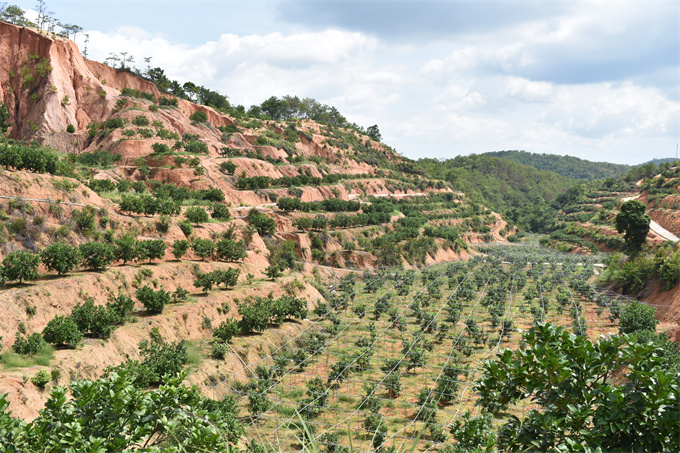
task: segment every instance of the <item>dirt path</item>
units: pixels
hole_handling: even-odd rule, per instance
[[[651,220],[650,225],[650,229],[660,236],[666,240],[676,242],[680,241],[680,238],[671,232],[667,230],[653,220]],[[625,202],[631,200],[636,199],[640,196],[638,195],[621,199]]]

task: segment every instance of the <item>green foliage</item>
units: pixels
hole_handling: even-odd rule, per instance
[[[219,260],[235,262],[242,261],[247,257],[247,254],[244,242],[241,240],[237,241],[225,238],[216,243],[216,255]]]
[[[90,232],[95,229],[95,216],[96,212],[93,208],[89,207],[85,207],[81,209],[74,209],[72,212],[72,217],[77,227],[80,232]]]
[[[672,289],[677,284],[680,277],[680,251],[677,251],[670,253],[662,248],[659,251],[655,259],[655,266],[656,272],[659,278],[664,285],[665,289],[668,290]]]
[[[188,364],[187,346],[186,342],[182,340],[178,342],[168,343],[163,342],[159,343],[154,341],[150,342],[145,340],[139,343],[140,353],[143,359],[141,365],[148,369],[148,385],[156,385],[161,383],[165,378],[175,376],[181,373],[183,365]]]
[[[633,251],[639,251],[646,241],[650,226],[650,217],[645,214],[646,206],[638,200],[630,200],[623,203],[620,208],[620,212],[616,216],[615,222],[617,231],[624,234],[624,239],[629,249]]]
[[[39,277],[38,268],[40,264],[40,255],[32,252],[22,251],[10,252],[3,260],[0,272],[0,280],[5,281],[11,281],[18,280],[19,284],[25,281],[37,280]]]
[[[611,177],[615,178],[622,175],[632,167],[627,165],[604,162],[594,162],[567,155],[541,154],[512,150],[514,151],[501,151],[484,153],[483,155],[497,157],[515,162],[521,164],[530,166],[542,171],[550,171],[575,180],[584,180],[591,181]]]
[[[214,242],[208,239],[195,239],[191,244],[191,248],[193,252],[203,260],[211,259],[217,249]]]
[[[262,213],[255,208],[252,208],[249,212],[246,218],[247,222],[255,228],[260,235],[270,235],[276,232],[276,225],[275,221],[271,217],[267,215]]]
[[[462,418],[454,420],[451,426],[450,431],[456,441],[449,453],[494,453],[497,451],[496,446],[496,433],[493,427],[491,414],[485,412],[478,416],[472,416],[468,410]]]
[[[53,390],[39,416],[29,423],[10,417],[5,394],[0,396],[0,445],[12,447],[9,451],[23,452],[36,451],[36,445],[44,452],[69,451],[95,452],[112,451],[169,452],[192,451],[231,451],[243,433],[243,429],[237,419],[234,398],[228,397],[221,401],[209,400],[201,396],[197,388],[185,385],[182,381],[183,375],[169,379],[160,389],[141,392],[134,386],[135,376],[131,370],[121,369],[98,380],[83,380],[71,382],[69,390],[60,387]]]
[[[141,127],[145,127],[149,125],[149,119],[144,115],[138,115],[131,121],[133,125]]]
[[[123,262],[125,265],[128,261],[132,261],[136,259],[138,255],[138,241],[133,237],[129,235],[125,235],[115,240],[115,256],[116,260],[124,261]]]
[[[201,207],[196,206],[188,209],[183,213],[188,221],[197,225],[201,223],[206,223],[209,219],[208,213]]]
[[[146,285],[143,287],[138,289],[135,294],[137,298],[145,308],[149,314],[158,314],[162,313],[165,305],[171,302],[171,296],[169,292],[162,289],[154,291],[150,286]]]
[[[229,210],[225,204],[216,203],[212,205],[211,217],[223,221],[229,220],[231,217]]]
[[[282,275],[282,271],[280,267],[275,264],[271,264],[265,268],[265,275],[273,281],[274,281],[279,277]]]
[[[179,240],[175,240],[172,245],[172,252],[175,258],[179,260],[186,254],[190,246],[190,242],[184,239]]]
[[[4,102],[0,102],[0,135],[4,135],[12,125],[12,123],[8,122],[11,116]]]
[[[214,342],[211,346],[210,357],[216,360],[223,360],[227,354],[229,350],[228,345],[224,343]]]
[[[238,311],[241,316],[239,323],[239,328],[242,333],[259,332],[265,331],[270,322],[272,301],[267,298],[255,298],[241,303],[239,304]]]
[[[610,258],[607,267],[600,277],[599,281],[604,284],[610,284],[615,288],[624,292],[635,294],[639,293],[647,284],[654,275],[654,261],[651,257],[638,255],[633,258],[627,258],[620,253],[614,253]]]
[[[82,153],[77,156],[77,162],[83,165],[94,167],[99,167],[106,168],[112,166],[116,161],[120,161],[122,158],[122,154],[112,154],[108,151],[104,150],[97,150],[92,152],[86,153]]]
[[[26,170],[38,173],[59,174],[63,168],[59,163],[59,157],[53,150],[48,147],[39,146],[34,142],[27,144],[22,142],[0,137],[0,164],[8,168],[12,167],[18,170]]]
[[[161,239],[156,239],[152,240],[146,240],[138,241],[137,246],[138,253],[137,254],[140,261],[144,259],[148,259],[150,261],[156,259],[160,260],[164,257],[167,246],[165,242]]]
[[[191,121],[202,123],[207,121],[207,114],[203,111],[198,110],[193,113],[189,117]]]
[[[46,342],[58,347],[75,348],[79,344],[82,339],[82,334],[74,320],[69,316],[58,316],[50,320],[42,332],[43,337]]]
[[[652,306],[646,305],[637,301],[632,301],[634,302],[625,305],[619,312],[619,332],[622,334],[628,334],[635,333],[641,330],[655,332],[658,321],[655,316],[656,309]]]
[[[232,338],[238,334],[240,330],[239,326],[239,322],[231,318],[222,322],[218,327],[213,330],[213,336],[216,341],[225,342],[230,342]]]
[[[220,169],[228,174],[233,176],[235,172],[237,167],[233,162],[229,160],[230,161],[222,162],[220,165]]]
[[[208,292],[215,285],[219,286],[220,284],[224,284],[226,289],[237,284],[238,278],[240,274],[240,269],[235,268],[231,268],[226,270],[215,270],[211,272],[199,274],[194,282],[194,287],[201,288],[204,292]]]
[[[31,378],[31,382],[37,387],[42,390],[46,387],[46,386],[51,380],[51,375],[47,370],[41,369]]]
[[[27,355],[34,355],[39,353],[45,345],[45,341],[40,333],[35,332],[28,336],[23,336],[20,332],[16,332],[14,344],[12,346],[12,351],[18,354]]]
[[[259,297],[251,298],[239,304],[238,310],[241,317],[239,324],[240,331],[244,333],[264,331],[270,323],[281,323],[287,319],[302,319],[306,318],[308,313],[306,300],[285,295],[278,299]]]
[[[484,154],[480,155],[461,156],[441,162],[435,159],[421,159],[417,162],[425,172],[432,177],[442,179],[451,183],[454,189],[462,191],[473,201],[484,205],[495,211],[505,214],[517,224],[536,232],[546,232],[554,221],[556,212],[549,204],[558,196],[574,185],[575,180],[547,171],[540,171],[535,168]]]
[[[94,306],[94,299],[89,299],[82,304],[77,305],[72,309],[71,317],[78,327],[79,331],[84,335],[92,336],[93,338],[108,339],[115,327],[116,321],[116,317],[112,316],[107,307],[100,305]]]
[[[301,269],[301,258],[296,249],[296,244],[291,240],[287,240],[282,242],[273,242],[268,244],[270,268],[276,268],[276,271],[272,270],[273,273],[282,272],[287,269],[296,270]],[[276,278],[269,275],[272,278]]]
[[[114,249],[113,245],[97,242],[87,242],[89,243],[84,243],[79,246],[79,251],[82,261],[84,267],[91,270],[98,271],[103,270],[113,262],[115,258]]]
[[[680,412],[666,409],[677,405],[680,389],[677,377],[664,371],[662,359],[655,354],[655,345],[637,343],[627,336],[602,337],[594,344],[584,337],[570,334],[565,328],[539,323],[524,335],[524,349],[503,351],[496,360],[484,362],[484,373],[476,387],[480,395],[479,404],[491,411],[496,412],[518,401],[529,398],[543,409],[530,411],[522,420],[513,415],[499,430],[497,448],[503,450],[526,450],[581,449],[585,446],[604,451],[666,451],[680,448],[677,427],[680,422]],[[626,370],[625,384],[613,378],[621,370]]]
[[[163,143],[155,143],[151,145],[154,152],[154,153],[159,154],[163,154],[172,153],[172,152],[171,148],[167,145]]]
[[[172,98],[162,97],[159,100],[159,104],[160,106],[164,106],[177,107],[178,105],[178,101],[176,98]]]
[[[123,293],[119,292],[118,296],[111,296],[106,306],[107,310],[108,310],[109,320],[112,324],[119,325],[123,324],[128,318],[134,307],[134,301]]]

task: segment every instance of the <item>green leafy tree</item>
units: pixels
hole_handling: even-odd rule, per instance
[[[363,426],[370,434],[373,447],[377,449],[384,443],[387,434],[388,428],[383,416],[377,412],[372,411],[363,421]]]
[[[197,110],[198,111],[193,112],[189,118],[193,121],[202,123],[207,121],[207,115],[205,112]]]
[[[191,244],[192,251],[203,260],[210,259],[214,255],[216,248],[215,243],[208,239],[195,239]]]
[[[211,217],[223,221],[229,220],[232,217],[227,206],[220,203],[216,203],[212,205]]]
[[[282,275],[282,271],[279,265],[275,264],[271,264],[265,268],[265,275],[273,281],[274,281],[279,277]]]
[[[157,239],[153,240],[149,240],[139,241],[138,248],[144,252],[139,254],[144,256],[150,261],[156,259],[160,260],[164,257],[167,246],[165,242],[161,239]]]
[[[244,333],[257,332],[261,332],[265,330],[269,324],[272,306],[270,298],[257,298],[254,300],[244,301],[239,304],[238,311],[241,316],[239,323],[240,330]]]
[[[41,351],[41,349],[45,346],[45,342],[41,334],[37,332],[32,333],[31,335],[25,336],[18,331],[17,330],[15,337],[15,341],[12,347],[13,352],[24,355],[34,355]]]
[[[138,241],[133,237],[129,235],[125,235],[115,240],[115,259],[120,260],[125,264],[129,261],[132,261],[136,259],[138,255]]]
[[[247,215],[246,220],[257,230],[258,234],[263,235],[269,235],[273,234],[276,230],[276,224],[274,220],[269,216],[258,211],[256,208],[252,208]]]
[[[593,451],[674,451],[680,449],[680,438],[677,434],[680,423],[680,412],[677,407],[680,390],[677,374],[666,372],[664,359],[657,354],[657,348],[651,343],[641,343],[626,335],[601,338],[594,342],[589,341],[586,337],[570,334],[566,328],[537,322],[524,336],[525,347],[517,350],[505,350],[494,360],[483,362],[483,375],[475,388],[480,395],[479,404],[494,413],[527,398],[542,409],[529,411],[522,420],[513,414],[499,430],[497,449],[514,451],[527,450],[547,451],[556,450],[583,450],[584,446]]]
[[[213,337],[217,340],[223,342],[229,342],[234,336],[238,335],[240,330],[238,321],[231,318],[227,320],[222,322],[218,327],[213,330]]]
[[[168,378],[181,374],[184,365],[188,363],[187,344],[185,340],[170,343],[144,340],[139,345],[140,354],[142,357],[142,365],[150,371],[149,376],[150,378],[149,385],[157,385]]]
[[[59,315],[48,322],[42,332],[43,337],[46,342],[58,347],[75,348],[80,342],[83,336],[74,320],[69,316],[59,316]]]
[[[190,208],[185,211],[184,215],[188,221],[197,225],[201,223],[208,222],[209,218],[208,214],[205,209],[201,207],[196,206]]]
[[[380,142],[382,138],[377,125],[374,125],[367,128],[367,134],[371,139],[375,141]]]
[[[224,284],[226,290],[230,287],[236,286],[240,273],[240,269],[236,268],[231,268],[226,270],[216,270],[211,272],[213,281],[218,285],[220,284]]]
[[[236,241],[224,238],[216,243],[216,254],[219,260],[235,262],[242,261],[248,256],[245,248],[245,244],[242,240]]]
[[[237,418],[236,402],[232,396],[219,401],[210,400],[202,396],[195,386],[187,386],[184,382],[185,374],[167,379],[165,384],[157,389],[141,392],[134,385],[136,376],[133,370],[120,369],[97,380],[81,380],[72,382],[68,388],[55,387],[38,417],[29,423],[11,417],[5,395],[0,395],[0,445],[14,452],[42,451],[46,452],[69,451],[93,452],[116,451],[173,452],[198,451],[233,451],[244,430]]]
[[[306,318],[308,314],[307,301],[304,299],[286,295],[284,295],[273,301],[273,305],[272,316],[275,321],[280,324],[286,319],[297,319],[302,320]]]
[[[299,198],[294,198],[282,197],[277,200],[277,208],[286,212],[291,212],[297,210],[299,210],[301,206],[301,202]]]
[[[10,114],[5,104],[5,103],[0,102],[0,135],[4,135],[13,124],[7,121],[10,119]]]
[[[109,301],[106,306],[110,317],[111,324],[121,325],[126,321],[134,309],[134,301],[129,297],[120,291],[117,296],[110,296]]]
[[[41,262],[40,255],[32,252],[24,251],[16,251],[8,254],[2,262],[1,274],[4,280],[11,281],[18,280],[21,284],[24,280],[28,281],[35,280],[39,278],[38,268]]]
[[[210,291],[215,283],[212,273],[200,273],[196,278],[193,284],[195,288],[201,288],[204,293]]]
[[[619,313],[619,330],[621,334],[634,333],[643,330],[655,332],[658,321],[655,316],[656,309],[652,306],[646,305],[637,301],[633,301],[633,302],[624,306]]]
[[[172,252],[175,258],[179,260],[186,254],[190,246],[190,242],[184,239],[180,240],[175,240],[172,245]]]
[[[190,222],[186,221],[183,221],[178,223],[179,229],[184,233],[186,237],[189,237],[193,232],[193,227]]]
[[[113,262],[115,258],[114,247],[113,245],[97,242],[87,242],[89,243],[84,243],[79,246],[79,251],[84,267],[91,270],[98,271],[103,270]]]
[[[624,235],[625,242],[628,248],[633,251],[639,251],[645,243],[650,227],[650,217],[645,214],[646,206],[638,200],[630,200],[625,202],[621,205],[620,212],[616,215],[615,222],[616,228],[619,233]]]
[[[150,286],[146,285],[143,287],[138,289],[135,294],[137,298],[142,304],[149,314],[159,314],[163,312],[164,306],[170,302],[171,298],[171,294],[163,289],[154,291]]]
[[[498,451],[496,447],[496,433],[492,424],[492,417],[490,413],[485,412],[478,416],[472,416],[468,410],[461,418],[455,419],[452,423],[450,431],[456,441],[452,448],[451,453],[494,453]]]
[[[222,170],[228,174],[233,176],[237,168],[236,164],[234,164],[231,160],[227,160],[229,161],[223,162],[220,165],[221,170]]]
[[[56,242],[46,247],[40,254],[42,262],[43,262],[48,270],[54,270],[60,275],[66,274],[75,269],[78,264],[81,260],[80,254],[78,248],[60,242]]]
[[[82,304],[78,304],[72,309],[71,317],[76,324],[83,335],[88,335],[94,338],[108,339],[115,328],[116,317],[112,315],[106,307],[101,305],[94,306],[94,299],[89,299]]]

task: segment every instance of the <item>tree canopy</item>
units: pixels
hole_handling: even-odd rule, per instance
[[[628,248],[633,251],[639,251],[645,243],[650,227],[650,217],[645,214],[646,206],[638,200],[630,200],[625,202],[621,205],[619,214],[616,215],[615,221],[616,227],[618,232],[624,234],[624,239]]]
[[[680,382],[677,373],[669,372],[667,360],[658,354],[656,344],[639,341],[635,336],[621,335],[590,342],[587,337],[570,334],[566,328],[537,322],[524,336],[524,347],[516,350],[505,350],[494,360],[483,362],[484,374],[476,386],[480,396],[478,404],[493,414],[502,411],[510,405],[523,401],[538,405],[540,409],[532,409],[522,418],[512,415],[498,431],[497,450],[508,451],[674,451],[680,449],[678,399],[680,395]]]

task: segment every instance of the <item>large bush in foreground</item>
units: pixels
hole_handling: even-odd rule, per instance
[[[17,452],[95,452],[120,451],[159,452],[230,451],[244,431],[235,415],[236,409],[234,399],[229,396],[219,402],[202,397],[197,388],[184,385],[182,375],[172,379],[156,390],[142,392],[132,385],[134,376],[125,369],[95,381],[87,380],[73,381],[68,388],[58,387],[52,392],[39,416],[29,423],[12,417],[5,395],[0,395],[0,447],[2,451]]]
[[[480,395],[479,404],[493,413],[502,411],[509,406],[525,400],[542,408],[530,410],[522,419],[513,414],[498,432],[498,450],[521,451],[584,451],[584,447],[597,451],[678,451],[680,447],[680,412],[677,407],[680,396],[680,381],[677,372],[669,372],[669,361],[657,353],[657,347],[651,342],[638,342],[635,337],[624,335],[590,341],[585,337],[570,334],[565,328],[539,323],[524,335],[524,348],[504,351],[495,359],[483,363],[483,375],[476,388]]]

